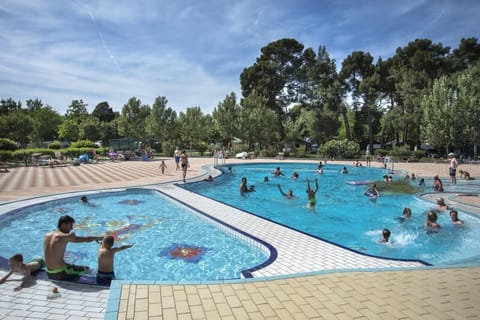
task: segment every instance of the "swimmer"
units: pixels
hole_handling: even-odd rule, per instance
[[[253,185],[249,187],[247,185],[247,179],[246,177],[242,177],[241,182],[239,189],[240,189],[240,194],[242,195],[250,192],[254,192],[255,190]]]
[[[318,185],[318,180],[319,179],[315,178],[315,183],[316,187],[315,190],[311,189],[309,180],[310,179],[306,178],[307,185],[307,189],[306,191],[308,199],[308,208],[311,208],[315,206],[316,204],[316,200],[315,196],[317,191],[318,191],[319,186]]]
[[[204,181],[211,182],[215,181],[214,180],[212,176],[210,174],[208,177],[204,179]]]
[[[406,207],[403,209],[403,213],[402,216],[398,218],[402,223],[404,221],[411,218],[411,216],[412,212],[410,208]]]
[[[375,183],[368,188],[367,189],[364,193],[364,195],[369,196],[371,198],[376,198],[380,196],[380,192],[379,192]]]
[[[440,179],[438,175],[437,175],[433,177],[434,181],[432,187],[435,192],[444,192],[443,183]]]
[[[389,237],[390,239],[391,232],[390,230],[385,228],[385,229],[382,230],[382,239],[378,242],[383,243],[388,243],[389,241]]]
[[[421,178],[418,185],[420,189],[421,187],[422,191],[425,186],[425,179],[423,178]]]
[[[459,224],[463,225],[464,223],[464,221],[458,218],[458,211],[454,210],[451,210],[450,213],[451,220],[453,224]]]
[[[286,194],[281,188],[280,184],[277,184],[277,186],[280,192],[285,198],[290,199],[294,199],[298,198],[294,195],[293,196],[293,191],[290,189],[289,189]]]
[[[96,206],[96,204],[89,202],[87,196],[82,196],[81,198],[81,202],[86,205],[94,207]]]
[[[281,172],[280,167],[277,167],[275,171],[274,170],[273,175],[277,177],[279,176],[283,176],[284,174],[285,173]]]
[[[437,218],[438,220],[437,214],[433,211],[429,211],[427,217],[427,219],[425,223],[425,228],[432,231],[440,228],[441,227],[437,222]]]
[[[340,172],[343,174],[348,174],[348,171],[346,167],[343,167],[342,171]]]
[[[437,206],[438,204],[437,209],[440,210],[447,210],[449,209],[445,202],[444,198],[443,197],[439,197],[437,200]]]
[[[294,171],[291,177],[291,179],[295,180],[298,179],[299,176],[298,172]]]
[[[4,283],[13,273],[19,273],[23,275],[22,281],[19,286],[14,288],[14,291],[18,291],[25,287],[26,283],[31,279],[32,274],[35,274],[45,266],[44,260],[40,258],[39,259],[35,259],[30,262],[26,264],[23,263],[23,254],[16,254],[8,259],[8,263],[10,267],[10,271],[6,275],[0,279],[0,284]]]
[[[265,176],[263,180],[264,183],[268,183],[269,181],[269,180],[268,176]]]

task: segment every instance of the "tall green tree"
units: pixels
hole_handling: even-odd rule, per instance
[[[27,109],[28,111],[32,112],[43,108],[44,105],[42,101],[37,98],[34,100],[30,99],[26,101]]]
[[[119,120],[119,128],[118,126],[119,133],[125,137],[133,137],[143,139],[147,137],[146,130],[146,118],[150,115],[151,109],[148,105],[142,105],[141,100],[134,97],[129,99],[128,103],[123,106]]]
[[[146,127],[147,135],[153,139],[155,139],[163,143],[166,141],[173,141],[177,139],[177,114],[171,107],[167,107],[168,101],[165,96],[156,98],[152,106],[152,110],[146,120]]]
[[[8,138],[19,143],[22,148],[25,148],[31,139],[31,135],[34,129],[34,121],[25,109],[19,109],[10,113],[5,119],[4,125],[6,129],[4,133],[6,138]]]
[[[223,143],[231,147],[232,142],[235,136],[237,136],[239,131],[238,124],[238,119],[240,111],[240,107],[237,103],[236,95],[233,92],[227,95],[223,101],[219,103],[217,107],[213,110],[212,115],[215,122],[216,127],[219,133]]]
[[[362,51],[354,51],[343,60],[340,76],[344,86],[344,91],[352,100],[351,108],[355,113],[355,121],[353,130],[354,134],[353,139],[359,143],[363,143],[367,140],[370,141],[372,136],[372,123],[371,110],[374,105],[377,91],[372,88],[378,82],[375,73],[375,67],[373,63],[373,58],[370,54]],[[365,126],[367,127],[368,133],[368,139],[365,139]]]
[[[112,109],[109,105],[107,101],[98,103],[92,113],[92,115],[96,117],[101,121],[105,122],[109,122],[113,120],[117,115]]]
[[[183,142],[193,148],[200,145],[201,143],[205,143],[208,141],[209,131],[207,120],[200,107],[190,107],[184,112],[180,112],[178,121],[179,129],[179,134]]]
[[[0,115],[8,115],[13,112],[21,109],[22,105],[20,101],[17,102],[12,99],[13,98],[11,98],[5,99],[1,99],[0,102]]]
[[[270,43],[261,49],[261,56],[257,58],[255,64],[244,69],[240,76],[242,92],[242,96],[246,97],[254,90],[263,96],[267,99],[267,107],[277,113],[280,122],[285,112],[285,109],[290,103],[299,101],[300,87],[299,89],[298,72],[303,62],[303,52],[304,46],[295,39],[281,39]]]
[[[268,102],[267,98],[260,95],[254,90],[247,97],[242,100],[239,121],[239,138],[250,146],[254,144],[261,147],[267,145],[277,145],[281,140],[281,136],[279,132],[279,125],[278,123],[276,113],[267,106]]]
[[[458,72],[464,70],[473,65],[480,60],[480,45],[478,42],[477,38],[472,37],[470,38],[462,38],[460,42],[458,47],[453,52],[453,57],[454,71]]]
[[[429,95],[424,97],[422,104],[424,115],[423,136],[428,144],[439,147],[443,147],[447,154],[451,146],[455,146],[462,128],[464,120],[464,115],[462,113],[455,95],[455,89],[451,86],[448,78],[445,76],[434,82],[432,91]]]
[[[435,44],[429,39],[416,39],[403,47],[397,48],[396,52],[392,59],[391,76],[394,81],[397,94],[394,108],[401,108],[396,114],[396,126],[397,131],[402,133],[402,142],[419,145],[420,143],[420,135],[421,121],[424,111],[420,108],[423,97],[431,91],[433,81],[444,75],[448,75],[452,73],[453,65],[449,55],[450,51],[450,47],[445,47],[441,43]]]
[[[71,119],[67,118],[59,125],[58,130],[58,134],[59,138],[70,142],[78,141],[80,138],[81,134],[80,129],[80,125],[76,119]]]
[[[466,70],[456,76],[456,83],[458,90],[457,94],[458,102],[462,111],[460,117],[464,116],[461,120],[463,130],[463,134],[461,140],[466,144],[474,146],[474,158],[476,159],[478,155],[478,146],[480,143],[480,61],[471,66]]]
[[[80,124],[83,118],[87,116],[88,116],[87,104],[84,103],[83,100],[72,100],[72,102],[68,108],[67,107],[66,116],[67,118],[76,120],[78,124]]]
[[[32,133],[32,140],[36,146],[40,147],[43,141],[52,141],[58,139],[58,129],[63,120],[63,117],[49,105],[43,107],[33,106],[29,108],[30,112],[29,113],[31,117],[34,122],[34,129]]]

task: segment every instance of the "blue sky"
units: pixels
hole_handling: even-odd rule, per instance
[[[428,38],[437,43],[456,48],[461,38],[473,37],[480,38],[480,1],[472,0],[363,0],[243,0],[186,0],[172,1],[152,0],[134,1],[112,0],[95,1],[67,0],[0,0],[0,99],[12,98],[25,106],[25,100],[38,98],[63,115],[72,100],[84,100],[90,113],[99,102],[107,101],[114,110],[119,111],[131,96],[135,96],[145,104],[152,105],[157,96],[166,96],[169,106],[179,112],[198,105],[206,113],[210,113],[230,92],[241,93],[239,76],[244,68],[253,65],[263,46],[282,38],[293,38],[316,51],[320,45],[325,45],[328,52],[340,68],[343,59],[353,51],[360,50],[368,52],[375,57],[389,58],[397,49],[418,38]]]

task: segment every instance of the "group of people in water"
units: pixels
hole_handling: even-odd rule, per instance
[[[442,226],[437,222],[438,218],[438,215],[446,211],[449,211],[450,220],[452,224],[459,225],[463,225],[464,221],[458,218],[458,210],[450,209],[442,196],[437,199],[437,208],[430,210],[426,213],[426,220],[424,224],[424,227],[427,232],[435,232],[439,230]],[[412,210],[407,207],[403,209],[402,216],[398,217],[399,222],[405,222],[411,219],[412,215]],[[384,243],[388,242],[392,232],[388,229],[382,229],[382,239],[378,242]]]
[[[98,266],[96,276],[99,281],[109,281],[115,278],[114,267],[114,257],[117,252],[133,247],[133,244],[114,247],[115,237],[113,234],[107,234],[103,236],[77,236],[73,231],[75,219],[67,214],[59,217],[56,230],[50,232],[45,235],[43,244],[44,250],[44,258],[37,258],[25,264],[23,255],[18,253],[9,258],[8,262],[10,269],[8,273],[0,279],[0,284],[5,282],[13,273],[18,273],[23,275],[20,285],[14,288],[15,291],[21,290],[31,278],[44,268],[49,279],[58,280],[75,281],[91,269],[87,266],[81,266],[68,263],[64,259],[66,247],[70,243],[96,242],[100,244],[98,251]],[[80,201],[87,205],[95,205],[88,201],[87,197],[83,196]]]
[[[314,187],[311,186],[310,181],[307,176],[306,181],[306,190],[308,203],[307,206],[309,208],[313,208],[316,204],[316,193],[319,188],[318,180],[316,177],[314,181],[315,183]],[[251,192],[255,192],[255,186],[253,185],[248,186],[246,177],[242,177],[241,182],[239,189],[241,195],[245,195]],[[277,187],[281,195],[288,199],[292,200],[299,198],[293,194],[293,189],[288,189],[286,193],[282,188],[280,184],[277,184]],[[285,175],[278,166],[272,173],[273,176],[276,177],[284,176]],[[298,171],[294,171],[291,176],[291,180],[297,180],[299,177]],[[263,182],[268,182],[271,180],[265,175]],[[321,169],[321,165],[319,165],[319,169]],[[231,172],[230,168],[228,172]]]
[[[438,217],[437,212],[449,210],[449,208],[446,204],[444,198],[440,197],[437,200],[437,208],[428,212],[424,226],[427,231],[437,231],[440,227],[437,221]],[[316,177],[314,187],[307,176],[306,180],[307,208],[313,208],[316,204],[316,194],[319,188],[318,180]],[[368,196],[370,200],[376,200],[381,194],[376,183],[371,183],[364,192],[364,195]],[[256,191],[253,185],[248,186],[246,177],[242,177],[242,181],[240,185],[240,191],[241,195]],[[281,185],[277,183],[277,187],[280,193],[284,198],[292,200],[298,198],[291,189],[284,191]],[[432,189],[436,192],[443,192],[443,184],[439,177],[435,176],[433,179]],[[453,224],[464,224],[463,220],[459,219],[457,210],[450,210],[450,217]],[[410,208],[404,208],[402,217],[397,218],[402,222],[411,218],[412,212]],[[386,243],[390,241],[391,231],[383,228],[382,233],[381,243]],[[271,174],[275,177],[279,177],[285,175],[278,166]],[[388,183],[393,183],[393,177],[390,175],[384,175],[383,180]],[[298,171],[294,171],[291,176],[291,179],[295,180],[299,179]],[[320,163],[317,168],[317,173],[323,174],[323,163]],[[425,185],[425,179],[421,178],[418,185],[422,190]],[[416,181],[416,177],[413,172],[411,175],[407,175],[406,178]],[[348,174],[348,169],[344,166],[340,172],[343,174]],[[267,183],[271,180],[265,175],[263,182]]]

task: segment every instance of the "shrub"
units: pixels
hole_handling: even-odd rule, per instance
[[[333,139],[323,144],[319,147],[318,153],[326,156],[330,158],[339,158],[352,159],[359,158],[360,152],[360,146],[355,142],[346,140],[337,140]]]
[[[375,152],[376,156],[379,157],[384,157],[388,155],[390,153],[387,150],[383,149],[376,149]]]
[[[14,151],[18,149],[16,142],[10,139],[6,138],[0,138],[0,150],[5,150]]]
[[[423,150],[415,150],[413,154],[416,159],[422,159],[422,158],[426,157],[426,152]]]
[[[407,159],[410,155],[410,150],[408,146],[397,146],[393,148],[391,152],[391,155],[398,160]]]
[[[60,141],[54,140],[56,141],[51,142],[48,146],[49,150],[50,149],[58,150],[61,149],[62,145],[61,145]]]
[[[13,151],[7,150],[0,150],[0,161],[5,162],[3,161],[8,161],[12,159],[12,155]]]
[[[71,146],[71,148],[95,148],[95,150],[99,146],[92,141],[88,140],[80,140],[76,142],[74,142]]]

